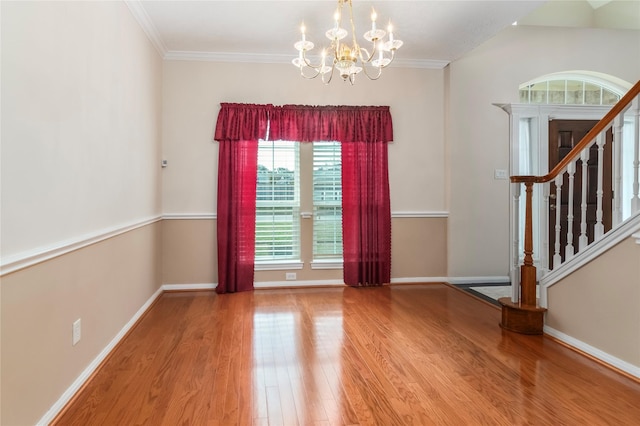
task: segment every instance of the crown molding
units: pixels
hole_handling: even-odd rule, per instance
[[[142,5],[140,0],[125,0],[125,3],[136,20],[160,55],[163,59],[167,52],[167,49],[151,19]]]
[[[142,5],[141,0],[124,0],[133,16],[139,24],[153,45],[164,60],[179,61],[197,61],[212,62],[245,63],[286,64],[290,64],[295,55],[285,54],[247,53],[223,52],[191,51],[180,51],[168,50],[153,22]],[[392,67],[407,68],[430,69],[443,69],[451,62],[446,60],[414,59],[405,59],[400,58],[394,60]]]
[[[241,63],[289,64],[295,55],[281,54],[245,53],[221,52],[187,51],[167,51],[163,57],[164,60],[179,61],[193,61],[216,62]],[[435,60],[409,59],[395,59],[391,67],[408,68],[435,69],[444,69],[449,63],[449,61]]]

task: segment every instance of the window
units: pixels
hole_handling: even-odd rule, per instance
[[[589,76],[584,76],[572,73],[557,73],[542,77],[519,86],[520,103],[543,104],[588,105],[613,105],[619,101],[623,92],[600,78]]]
[[[306,144],[288,141],[259,141],[256,202],[256,224],[255,261],[261,264],[258,269],[280,269],[285,263],[287,269],[292,269],[292,261],[297,262],[304,258],[313,259],[312,268],[332,269],[341,267],[343,245],[342,234],[342,199],[341,146],[339,142],[317,142]],[[301,211],[312,211],[313,220],[301,220]]]
[[[300,244],[299,149],[299,143],[281,141],[258,141],[258,152],[257,190],[256,199],[256,224],[255,261],[290,260],[300,258]]]
[[[342,195],[341,172],[341,148],[339,142],[313,142],[313,259],[337,259],[342,258]]]

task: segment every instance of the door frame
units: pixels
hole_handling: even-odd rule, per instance
[[[544,175],[549,172],[548,165],[549,121],[557,119],[566,120],[600,120],[613,106],[586,105],[524,104],[516,103],[508,104],[494,104],[509,114],[509,176],[522,174],[519,166],[521,154],[524,148],[520,133],[520,120],[530,120],[530,149],[529,154],[532,159],[532,169],[528,172],[535,175]],[[548,221],[549,185],[545,185],[543,190],[535,184],[533,196],[533,225],[536,232],[533,237],[534,254],[533,258],[538,280],[549,272],[548,249]],[[516,224],[524,222],[524,214],[513,200],[524,198],[524,191],[517,191],[516,186],[509,184],[509,213],[510,217],[509,238],[509,254],[510,276],[512,287],[512,301],[519,301],[519,267],[523,259],[522,241],[515,237],[521,233]],[[522,217],[522,221],[517,220],[516,216]]]

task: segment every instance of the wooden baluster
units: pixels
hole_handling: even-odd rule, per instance
[[[525,305],[536,306],[536,269],[533,263],[533,241],[532,216],[533,182],[525,182],[526,196],[525,219],[524,252],[524,261],[521,267],[521,304]]]
[[[582,166],[581,171],[582,175],[581,190],[581,230],[579,240],[579,246],[578,250],[581,251],[588,245],[587,228],[587,193],[588,171],[589,148],[587,148],[581,152],[580,158],[582,162]]]
[[[604,235],[603,212],[603,197],[604,193],[603,188],[603,174],[604,172],[603,167],[605,138],[606,132],[605,130],[596,136],[596,143],[598,147],[598,165],[597,186],[597,190],[596,194],[597,198],[596,223],[594,229],[594,241],[599,240]]]
[[[561,226],[561,193],[563,181],[561,172],[556,178],[554,182],[556,187],[556,191],[555,226],[555,241],[553,263],[553,269],[555,269],[561,265],[562,261],[560,252],[561,246],[560,240]]]
[[[565,261],[570,259],[575,253],[573,243],[573,230],[574,208],[574,202],[573,204],[574,194],[575,171],[576,169],[575,162],[570,162],[568,166],[567,170],[569,178],[568,187],[569,190],[567,206],[567,244],[565,247]]]
[[[513,207],[513,227],[512,231],[513,239],[512,244],[513,262],[511,270],[511,279],[512,293],[511,298],[514,303],[519,302],[520,286],[519,268],[520,256],[520,207],[521,183],[514,184]]]

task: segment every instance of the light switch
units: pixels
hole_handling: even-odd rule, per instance
[[[494,179],[499,180],[506,180],[508,179],[508,175],[507,170],[503,169],[495,169],[494,172]]]

